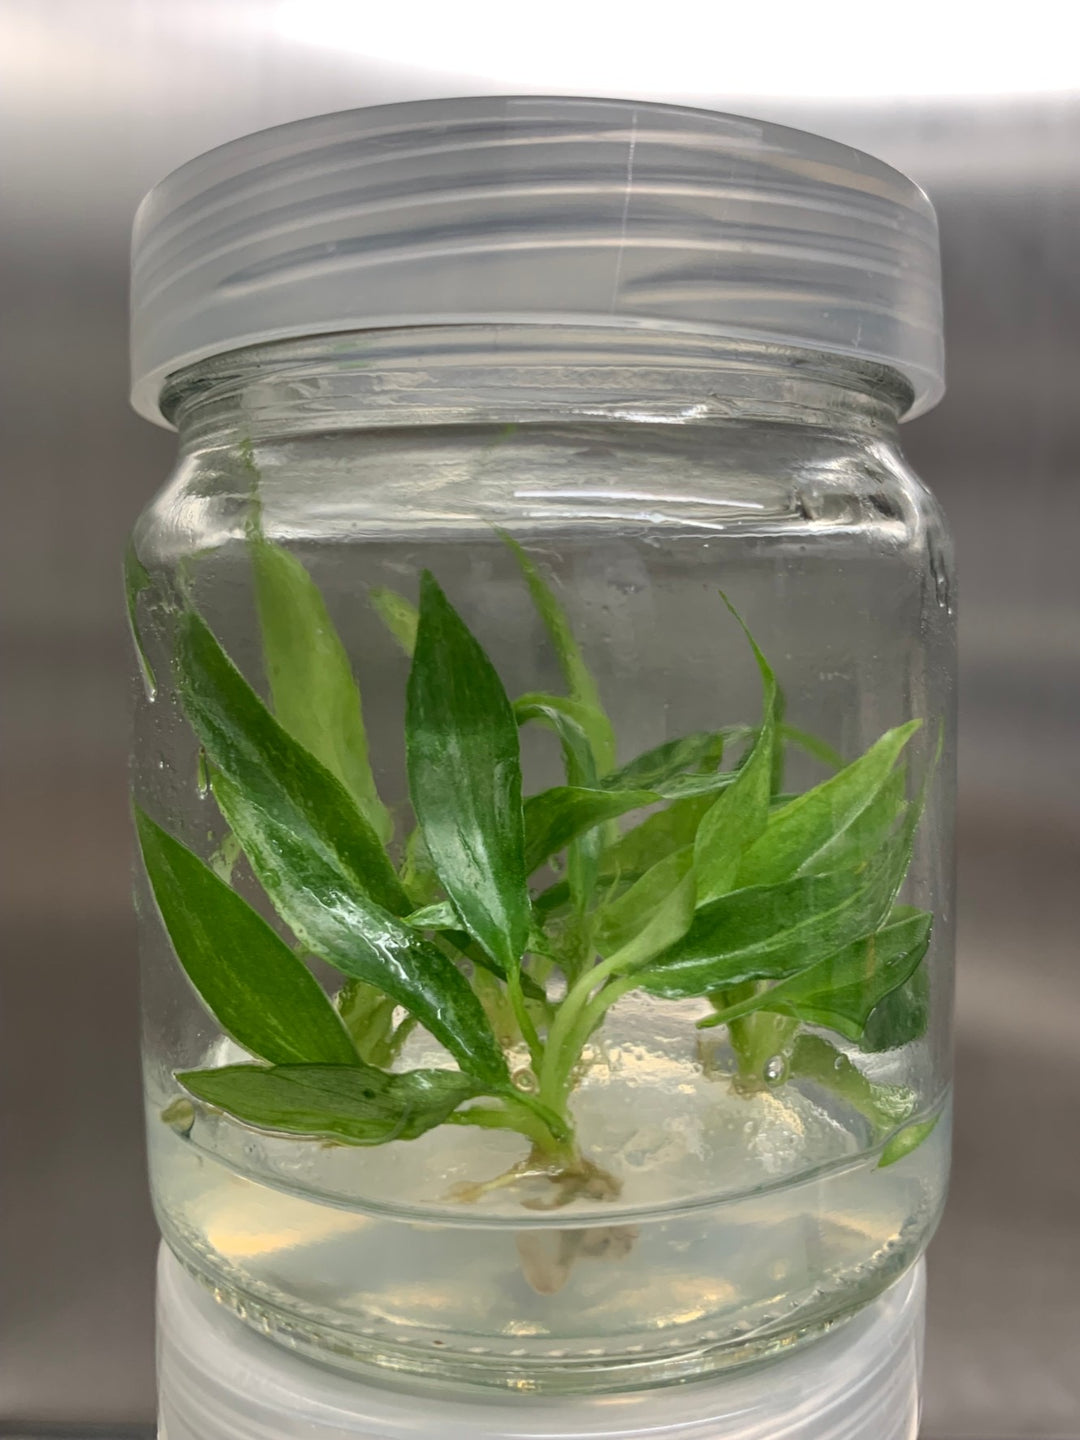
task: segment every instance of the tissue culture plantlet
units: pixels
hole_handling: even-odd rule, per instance
[[[619,766],[612,724],[557,599],[529,555],[506,536],[556,652],[568,693],[528,693],[511,702],[486,652],[430,572],[421,577],[419,605],[383,589],[369,600],[411,659],[404,732],[414,825],[400,837],[373,780],[357,682],[319,591],[299,560],[254,529],[250,541],[270,703],[265,705],[189,602],[176,614],[175,681],[185,715],[201,746],[200,774],[230,831],[215,864],[207,864],[137,807],[136,821],[145,869],[178,960],[211,1015],[251,1060],[177,1074],[185,1095],[165,1118],[206,1106],[259,1130],[360,1147],[414,1139],[440,1124],[519,1131],[530,1154],[504,1177],[456,1189],[459,1201],[528,1178],[550,1182],[544,1206],[617,1196],[620,1179],[596,1166],[577,1144],[571,1099],[611,1005],[636,989],[664,999],[706,998],[700,1031],[727,1027],[737,1089],[749,1095],[800,1076],[832,1089],[867,1118],[888,1165],[922,1141],[933,1122],[910,1123],[916,1097],[902,1086],[873,1084],[826,1034],[873,1052],[906,1044],[924,1033],[930,914],[896,902],[909,865],[922,800],[909,798],[904,751],[920,720],[898,724],[850,764],[786,723],[775,673],[744,626],[763,686],[761,717],[674,739]],[[560,744],[566,783],[523,797],[518,730],[543,725]],[[784,748],[807,747],[835,773],[802,795],[781,794]],[[292,947],[229,885],[230,865],[241,852],[295,943]],[[441,1042],[453,1067],[407,1070],[394,1065],[415,1026]],[[316,956],[346,977],[331,999],[304,960]],[[131,555],[127,574],[131,608],[148,579]]]

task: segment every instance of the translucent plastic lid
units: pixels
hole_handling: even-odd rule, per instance
[[[452,1440],[916,1440],[919,1415],[919,1381],[925,1294],[921,1264],[841,1329],[787,1356],[720,1378],[653,1390],[587,1397],[554,1398],[525,1394],[409,1388],[365,1382],[309,1362],[249,1329],[215,1301],[163,1248],[159,1268],[158,1311],[158,1368],[160,1440]]]
[[[160,422],[159,397],[167,376],[214,354],[282,338],[353,330],[455,323],[534,323],[637,327],[748,340],[828,352],[889,366],[907,379],[915,395],[909,416],[928,410],[944,392],[940,270],[936,216],[924,192],[898,172],[853,148],[784,127],[695,109],[617,100],[489,97],[409,103],[339,113],[265,130],[218,148],[177,170],[147,195],[136,217],[133,242],[132,335],[133,405]]]

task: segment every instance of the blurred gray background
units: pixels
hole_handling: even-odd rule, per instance
[[[1076,41],[1032,2],[1006,27],[948,0],[889,7],[772,4],[762,17],[673,0],[642,30],[635,5],[548,0],[539,16],[493,5],[384,7],[330,0],[39,0],[0,0],[0,452],[5,502],[0,559],[3,702],[2,1027],[0,1058],[0,1434],[17,1422],[141,1422],[152,1416],[152,1270],[155,1242],[143,1176],[125,766],[128,659],[118,568],[125,531],[169,468],[172,437],[135,418],[126,405],[127,248],[131,215],[141,193],[166,171],[207,147],[264,125],[351,105],[466,92],[581,92],[682,100],[803,125],[874,151],[919,179],[937,204],[943,233],[950,390],[941,408],[906,431],[908,453],[950,512],[961,565],[961,881],[955,1181],[949,1211],[932,1251],[926,1411],[928,1437],[1080,1437],[1080,967],[1077,954],[1080,828],[1080,78]]]

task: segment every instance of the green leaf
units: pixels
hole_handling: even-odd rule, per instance
[[[665,808],[650,815],[638,825],[622,834],[616,842],[603,852],[600,869],[602,878],[619,875],[637,877],[657,861],[687,845],[692,845],[701,819],[713,802],[711,795],[702,795],[676,800]]]
[[[275,715],[281,725],[341,781],[384,844],[393,836],[393,822],[377,791],[371,768],[360,697],[348,656],[328,613],[320,591],[301,562],[288,551],[255,534],[250,541],[264,659]]]
[[[416,826],[408,835],[405,846],[405,851],[400,873],[401,882],[410,901],[417,905],[426,905],[434,902],[439,893],[440,886],[420,828]]]
[[[381,619],[407,656],[412,657],[415,647],[419,613],[417,609],[406,597],[388,588],[378,587],[370,590],[369,597]]]
[[[459,1105],[481,1092],[473,1081],[455,1071],[427,1070],[390,1074],[370,1066],[290,1065],[267,1068],[251,1064],[177,1074],[177,1079],[191,1095],[249,1125],[267,1131],[335,1140],[361,1146],[414,1139],[443,1122]]]
[[[601,784],[604,789],[659,789],[678,776],[690,771],[710,774],[718,769],[727,743],[751,735],[749,727],[738,726],[710,732],[698,732],[667,742],[644,752],[626,765],[602,778]]]
[[[252,1054],[275,1063],[308,1061],[347,1065],[357,1063],[355,1049],[332,1005],[309,970],[269,925],[201,860],[136,807],[135,819],[143,860],[158,908],[181,966],[202,1001],[226,1033]]]
[[[908,810],[907,791],[907,767],[902,761],[888,776],[865,808],[814,855],[812,865],[803,868],[825,871],[857,863],[861,858],[877,849],[895,828],[898,821]]]
[[[528,797],[524,805],[525,843],[525,867],[530,875],[551,856],[563,849],[578,836],[604,822],[657,802],[659,796],[653,791],[611,792],[580,787],[558,786]]]
[[[561,606],[535,564],[518,542],[506,532],[499,533],[517,559],[534,604],[544,623],[554,648],[571,698],[592,710],[591,735],[598,772],[604,774],[615,765],[615,742],[613,730],[604,710],[596,683],[584,660]]]
[[[905,984],[921,961],[929,945],[932,917],[927,913],[900,906],[883,927],[786,980],[699,1023],[702,1028],[728,1022],[759,1010],[788,1016],[809,1024],[833,1030],[859,1043],[871,1014],[884,998]]]
[[[505,1062],[478,998],[451,960],[404,921],[372,900],[326,847],[294,833],[286,821],[257,807],[231,779],[218,772],[212,781],[215,799],[239,839],[252,867],[277,910],[304,945],[345,974],[380,989],[404,1007],[454,1055],[463,1070],[492,1083],[506,1078]]]
[[[420,622],[407,696],[406,748],[411,798],[435,870],[465,927],[492,958],[509,971],[517,968],[529,936],[531,909],[526,880],[518,734],[513,712],[492,662],[446,598],[432,575],[425,571],[421,584]]]
[[[304,945],[346,974],[381,989],[406,1008],[456,1057],[464,1070],[487,1079],[505,1076],[505,1063],[477,997],[451,961],[397,917],[413,908],[374,832],[337,779],[279,725],[226,656],[204,622],[191,611],[181,618],[178,634],[178,682],[185,710],[215,770],[212,781],[215,799],[277,911]]]
[[[747,849],[738,868],[738,885],[771,884],[820,867],[816,861],[864,811],[885,785],[904,746],[922,723],[917,719],[888,731],[865,754],[828,779],[770,815],[763,834]]]
[[[343,884],[355,886],[391,912],[402,914],[413,908],[378,837],[338,779],[277,722],[226,655],[203,620],[189,610],[179,620],[177,643],[178,684],[185,711],[213,767],[231,780],[250,807],[272,819],[276,828],[291,835],[294,849],[311,852],[341,874]]]
[[[921,1145],[935,1129],[940,1119],[939,1115],[929,1120],[910,1125],[898,1132],[885,1146],[878,1164],[878,1168],[885,1168],[903,1159]]]
[[[557,735],[562,750],[567,784],[595,788],[597,784],[596,765],[589,731],[591,711],[585,706],[567,697],[537,692],[524,695],[514,702],[513,711],[519,726],[532,721],[542,724]]]
[[[878,1003],[870,1015],[859,1041],[860,1047],[864,1052],[875,1053],[902,1047],[919,1039],[926,1033],[929,1019],[929,976],[926,963],[921,963],[903,985],[893,990]]]
[[[683,936],[693,921],[696,893],[692,846],[660,860],[623,894],[601,910],[596,936],[596,947],[603,958],[618,956],[622,966],[630,969],[651,959]]]
[[[687,936],[656,959],[640,983],[651,992],[674,999],[700,995],[754,979],[784,979],[833,954],[877,928],[888,913],[906,871],[911,851],[911,826],[905,825],[875,856],[857,866],[821,875],[796,877],[773,886],[756,886],[734,891],[699,909]]]
[[[461,929],[462,922],[452,904],[445,901],[425,906],[409,915],[406,921],[415,928],[439,931],[472,963],[505,981],[508,975],[503,965],[494,960]],[[547,1002],[547,992],[523,970],[519,978],[525,998]],[[528,948],[533,951],[542,938],[542,933],[530,933]]]
[[[597,778],[592,734],[596,712],[589,707],[569,698],[544,694],[529,694],[515,702],[514,711],[520,725],[533,719],[554,731],[560,740],[567,782],[571,786],[595,787]],[[598,829],[585,833],[569,844],[567,852],[567,874],[569,895],[579,916],[584,914],[595,887],[604,837]]]
[[[763,719],[749,755],[738,771],[733,783],[720,794],[699,825],[695,839],[695,864],[698,904],[705,904],[724,894],[733,885],[743,852],[764,832],[768,818],[772,788],[775,741],[777,694],[776,680],[771,668],[739,616],[724,598],[743,630],[754,654],[762,678],[763,694]]]
[[[846,763],[842,755],[825,741],[809,732],[797,728],[786,723],[778,726],[778,736],[787,743],[796,745],[808,754],[834,770],[842,769]]]
[[[135,646],[140,669],[147,695],[153,699],[157,690],[156,677],[148,659],[142,639],[138,618],[138,602],[140,594],[145,590],[152,588],[152,579],[138,557],[133,540],[129,540],[124,556],[124,574],[125,596],[131,636]]]
[[[349,980],[338,993],[335,1002],[337,1010],[361,1058],[366,1064],[384,1067],[390,1066],[394,1057],[393,1033],[396,1004],[392,997],[359,980]]]
[[[878,1084],[869,1080],[844,1053],[823,1037],[801,1033],[795,1040],[791,1061],[791,1075],[809,1079],[836,1094],[868,1120],[879,1137],[909,1118],[917,1101],[914,1092],[906,1086]]]

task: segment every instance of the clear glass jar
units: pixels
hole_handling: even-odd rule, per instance
[[[144,682],[136,710],[134,759],[150,1165],[164,1238],[222,1301],[288,1343],[344,1362],[530,1389],[600,1389],[667,1381],[761,1356],[825,1329],[875,1297],[922,1253],[941,1212],[948,1168],[953,680],[950,549],[940,510],[901,457],[897,428],[916,387],[901,367],[808,346],[613,324],[457,321],[221,347],[174,370],[160,386],[161,411],[181,435],[178,467],[136,526],[126,575]]]

